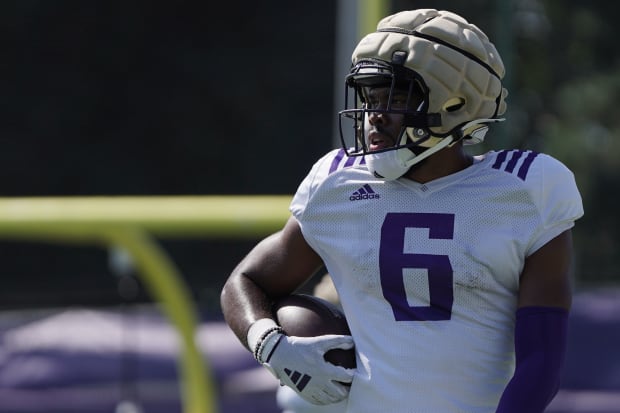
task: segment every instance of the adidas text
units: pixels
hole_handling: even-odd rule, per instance
[[[350,201],[362,200],[367,199],[371,199],[380,198],[380,195],[375,193],[369,194],[361,194],[358,193],[351,195],[349,198]]]
[[[371,187],[369,184],[365,184],[352,194],[349,198],[350,201],[362,200],[371,199],[375,199],[380,198],[379,194],[375,193],[375,192]]]

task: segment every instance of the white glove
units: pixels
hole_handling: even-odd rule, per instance
[[[353,370],[332,364],[324,360],[324,354],[331,349],[350,349],[354,346],[352,336],[332,335],[326,335],[314,337],[301,337],[281,335],[278,342],[269,359],[264,363],[276,376],[281,382],[299,393],[301,397],[312,403],[321,405],[339,402],[348,396],[349,388],[342,383],[351,383],[354,374]]]
[[[258,349],[254,351],[257,359],[275,375],[281,383],[290,387],[306,400],[314,404],[321,405],[336,403],[343,400],[348,396],[349,387],[344,384],[351,383],[354,375],[354,369],[349,369],[327,362],[324,358],[324,354],[331,349],[350,349],[354,347],[352,336],[336,335],[326,335],[314,337],[305,337],[287,336],[277,331],[273,331],[273,333],[264,335],[265,339],[261,341],[249,340],[252,344],[256,343]]]

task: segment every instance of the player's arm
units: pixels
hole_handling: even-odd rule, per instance
[[[286,335],[272,318],[271,306],[274,299],[291,293],[310,278],[322,265],[322,260],[306,242],[296,219],[291,217],[283,229],[260,242],[242,261],[234,270],[225,284],[221,296],[221,305],[226,321],[240,340],[253,354],[256,359],[273,373],[280,381],[295,390],[306,400],[315,404],[328,404],[343,400],[348,394],[349,389],[343,384],[352,382],[353,372],[327,362],[323,357],[326,352],[334,348],[349,349],[353,347],[352,336],[295,337]]]
[[[573,256],[571,231],[567,230],[553,239],[526,259],[524,269],[521,276],[515,330],[515,342],[516,366],[514,375],[504,391],[496,413],[520,413],[524,412],[535,413],[543,412],[558,390],[560,375],[566,349],[567,318],[571,303],[571,284],[570,280]]]
[[[221,307],[226,321],[232,330],[247,348],[247,335],[250,325],[256,321],[265,318],[271,318],[271,304],[273,299],[290,294],[312,276],[322,265],[322,260],[306,242],[302,234],[297,220],[291,216],[282,230],[266,238],[257,244],[233,271],[224,285],[221,295]]]

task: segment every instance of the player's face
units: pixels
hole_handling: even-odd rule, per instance
[[[363,92],[364,93],[365,105],[368,110],[364,120],[364,126],[365,136],[369,151],[374,151],[390,147],[396,145],[403,131],[403,126],[404,114],[398,112],[411,111],[415,111],[420,102],[417,97],[409,98],[408,90],[395,89],[392,94],[390,102],[390,87],[366,87]],[[372,111],[374,109],[378,110],[376,112]]]

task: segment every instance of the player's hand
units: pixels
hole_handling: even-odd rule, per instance
[[[270,355],[264,364],[279,379],[281,383],[294,389],[303,398],[311,403],[321,405],[339,402],[348,396],[349,386],[344,385],[352,382],[354,369],[349,369],[327,362],[324,358],[324,354],[331,349],[350,349],[354,347],[352,336],[336,335],[326,335],[314,337],[305,337],[287,336],[282,334]]]

